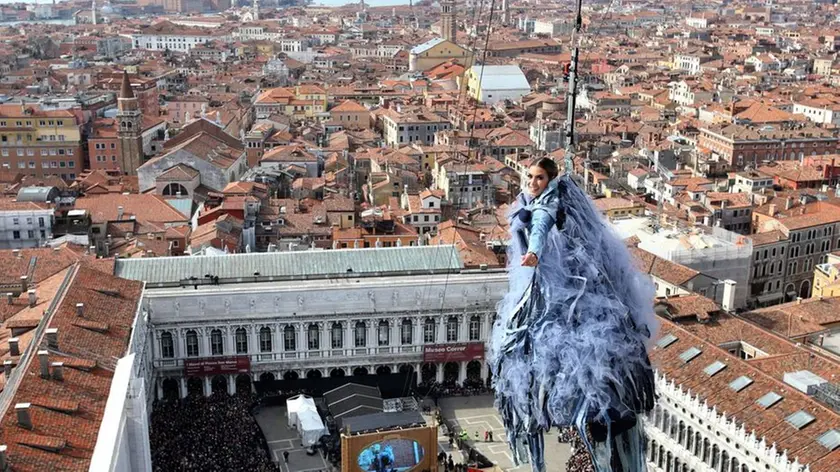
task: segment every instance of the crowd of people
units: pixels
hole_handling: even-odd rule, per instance
[[[239,395],[215,394],[209,397],[191,396],[179,401],[155,403],[151,417],[151,430],[150,439],[154,472],[223,470],[227,471],[280,472],[279,468],[270,457],[262,432],[251,412],[256,397],[249,395]]]
[[[594,467],[591,458],[580,437],[576,431],[572,428],[561,430],[561,435],[565,434],[565,439],[560,442],[569,442],[571,447],[571,455],[566,465],[566,472],[594,472]]]

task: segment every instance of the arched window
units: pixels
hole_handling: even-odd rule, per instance
[[[434,319],[430,318],[427,318],[424,323],[424,343],[432,343],[436,342],[437,333],[436,332],[437,325]]]
[[[320,349],[320,335],[318,326],[315,324],[310,324],[308,328],[307,338],[308,350],[316,350]]]
[[[174,358],[174,345],[172,333],[167,331],[162,333],[160,338],[161,354],[162,358]]]
[[[388,346],[390,339],[390,329],[388,321],[382,319],[378,324],[378,346]]]
[[[245,328],[239,328],[235,330],[236,352],[238,354],[246,354],[248,351],[248,343],[247,334]]]
[[[454,316],[450,316],[447,321],[447,342],[457,342],[459,335],[458,324],[458,319]]]
[[[182,185],[178,183],[169,183],[164,187],[162,192],[164,196],[182,196],[186,197],[190,195],[186,188]]]
[[[221,330],[217,329],[211,330],[211,355],[221,355],[224,353],[223,338]]]
[[[339,349],[343,348],[343,331],[341,323],[337,322],[333,322],[331,329],[331,345],[333,349]]]
[[[401,327],[401,344],[406,345],[412,344],[413,340],[413,325],[411,319],[406,318],[402,320]]]
[[[357,321],[355,325],[354,333],[355,341],[355,348],[361,348],[366,347],[367,341],[366,331],[367,329],[365,323],[362,321]]]
[[[295,336],[295,327],[287,325],[284,329],[283,333],[284,335],[284,351],[295,351],[296,347]]]
[[[259,330],[260,348],[260,352],[266,353],[267,352],[271,352],[273,348],[272,345],[272,335],[270,327],[264,327]]]
[[[186,339],[187,357],[199,357],[199,350],[197,334],[195,330],[189,330],[186,334]]]
[[[481,334],[481,320],[478,315],[474,315],[470,317],[469,328],[469,341],[479,341]]]

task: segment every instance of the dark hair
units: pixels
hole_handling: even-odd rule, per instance
[[[533,165],[537,166],[544,170],[547,175],[549,180],[555,179],[559,174],[559,169],[557,163],[551,158],[547,157],[543,157],[534,164]]]

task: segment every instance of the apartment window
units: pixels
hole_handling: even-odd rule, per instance
[[[16,231],[18,230],[14,231],[13,232],[13,239],[17,240],[21,239],[20,236],[20,231]]]
[[[28,230],[27,233],[28,238],[30,239],[34,239],[34,230]]]
[[[434,343],[436,340],[436,330],[437,326],[434,320],[429,318],[424,321],[424,343]]]
[[[307,338],[308,346],[308,350],[318,350],[320,347],[320,333],[317,324],[310,324],[308,328]]]
[[[411,319],[404,319],[401,324],[401,344],[405,345],[412,344],[413,332],[413,327]]]
[[[236,354],[244,354],[248,352],[248,343],[247,334],[245,328],[238,328],[235,332]]]
[[[18,163],[18,168],[23,169],[27,168],[26,167],[26,162],[21,161],[19,162]]]
[[[337,322],[332,324],[331,333],[331,345],[333,349],[339,349],[343,348],[343,330],[341,324]]]
[[[359,321],[355,323],[354,336],[354,345],[358,348],[365,347],[367,342],[366,337],[366,326],[363,321]]]
[[[20,223],[19,224],[19,219],[18,217],[14,217],[13,220],[13,224],[15,225],[19,225]]]
[[[259,332],[260,352],[272,352],[272,335],[270,327],[262,327]]]
[[[161,356],[164,358],[174,358],[174,346],[173,337],[170,332],[165,332],[161,334]]]
[[[186,337],[187,357],[199,357],[199,351],[197,334],[195,330],[190,330],[186,332]]]
[[[31,170],[32,169],[36,168],[36,162],[34,161],[30,161],[28,162],[28,166]]]
[[[223,338],[221,330],[217,329],[211,330],[211,355],[223,355]]]
[[[447,321],[447,342],[457,342],[459,336],[458,323],[458,319],[454,316],[450,316]]]

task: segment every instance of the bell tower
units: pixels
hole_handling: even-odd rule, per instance
[[[456,37],[457,27],[455,10],[456,4],[455,0],[440,0],[441,10],[441,33],[443,38],[454,43],[456,42]]]
[[[133,93],[127,72],[123,72],[120,94],[118,98],[118,110],[115,118],[118,126],[117,135],[119,144],[120,158],[119,165],[123,174],[135,175],[139,166],[143,163],[142,126],[142,116],[137,99]]]

